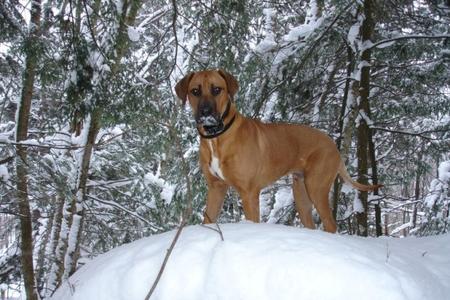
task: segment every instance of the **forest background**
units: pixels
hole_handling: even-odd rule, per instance
[[[83,264],[83,260],[128,242],[177,227],[185,211],[189,211],[188,224],[201,223],[205,202],[206,186],[198,166],[198,137],[190,109],[181,106],[173,91],[175,83],[190,71],[211,68],[222,68],[235,75],[241,86],[235,100],[242,114],[271,122],[287,122],[307,124],[327,132],[335,141],[352,175],[360,182],[384,183],[384,188],[374,195],[352,191],[336,181],[330,199],[341,234],[406,236],[440,234],[448,231],[450,196],[449,188],[450,152],[450,4],[450,0],[392,1],[338,1],[328,0],[292,1],[220,0],[216,1],[154,0],[7,0],[0,5],[0,291],[24,283],[27,299],[45,298]],[[262,221],[301,226],[295,215],[290,189],[291,179],[286,177],[261,192]],[[229,191],[219,222],[238,222],[244,218],[237,193]]]

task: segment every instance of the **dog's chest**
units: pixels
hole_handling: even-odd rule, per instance
[[[208,144],[210,149],[211,155],[211,159],[209,165],[209,169],[210,171],[214,176],[223,180],[225,180],[225,178],[221,169],[220,168],[220,162],[214,151],[212,143],[209,139],[208,141]]]

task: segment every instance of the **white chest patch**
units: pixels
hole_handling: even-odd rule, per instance
[[[219,161],[217,157],[218,156],[215,156],[211,141],[208,141],[211,153],[211,161],[209,167],[210,172],[216,177],[221,179],[224,180],[225,180],[225,178],[219,165]]]

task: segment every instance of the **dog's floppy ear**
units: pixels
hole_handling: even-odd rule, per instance
[[[175,89],[177,95],[181,100],[183,105],[185,105],[187,99],[188,89],[189,83],[195,73],[191,72],[184,77],[176,84]]]
[[[240,87],[239,86],[238,82],[234,76],[227,72],[221,69],[219,69],[218,72],[225,80],[227,84],[228,93],[232,99]]]

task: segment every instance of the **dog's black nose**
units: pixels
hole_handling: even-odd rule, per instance
[[[207,102],[204,102],[199,105],[199,112],[200,116],[209,116],[213,113],[213,109],[211,105]]]

